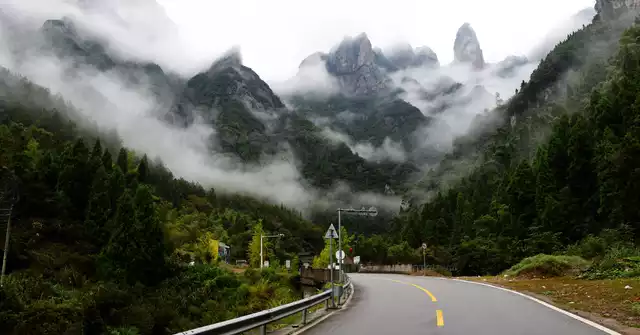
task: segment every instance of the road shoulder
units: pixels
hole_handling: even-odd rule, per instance
[[[301,334],[309,330],[327,319],[335,314],[343,312],[349,308],[351,301],[353,297],[356,293],[357,288],[351,282],[351,293],[344,303],[342,305],[340,309],[331,310],[327,310],[323,309],[315,312],[308,315],[308,320],[307,324],[301,327],[298,325],[291,325],[273,332],[269,334],[276,335],[296,335]]]
[[[487,285],[512,291],[523,295],[571,314],[575,317],[581,318],[624,335],[640,335],[640,310],[633,308],[634,304],[640,305],[640,299],[638,295],[640,286],[640,280],[606,280],[602,281],[580,280],[568,278],[526,279],[510,279],[502,277],[462,277],[455,280]]]

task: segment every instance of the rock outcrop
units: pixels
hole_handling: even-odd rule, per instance
[[[400,44],[391,48],[386,54],[389,60],[396,68],[401,69],[424,67],[435,67],[439,66],[439,62],[437,56],[433,50],[427,47],[422,47],[414,50],[412,46],[408,44]]]
[[[529,62],[526,56],[516,56],[512,55],[507,57],[503,60],[496,64],[494,72],[497,75],[504,78],[509,77],[513,75],[515,70],[521,66],[526,64]]]
[[[481,69],[485,67],[483,52],[475,32],[472,28],[469,23],[464,23],[457,32],[454,44],[454,62],[471,64],[476,69]]]
[[[606,20],[613,20],[628,12],[636,12],[640,11],[640,1],[636,0],[596,0],[596,3],[594,7],[596,11],[600,17]]]
[[[379,52],[374,51],[370,41],[364,32],[354,38],[346,38],[328,54],[319,52],[311,55],[301,62],[300,68],[324,64],[328,73],[337,79],[343,94],[354,96],[371,96],[386,91],[390,88],[390,80],[385,73],[385,69],[381,68],[378,63],[384,60]]]
[[[415,55],[414,64],[418,64],[418,66],[422,66],[437,67],[440,65],[437,54],[430,48],[426,46],[416,48]]]
[[[359,96],[363,96],[375,94],[385,90],[389,88],[389,80],[384,74],[375,62],[375,55],[370,41],[364,32],[354,38],[345,38],[328,56],[326,64],[328,72],[337,77],[342,89],[348,94]]]
[[[280,99],[264,81],[250,68],[243,65],[239,50],[234,48],[213,63],[207,71],[200,73],[188,80],[185,88],[178,102],[169,115],[169,119],[172,123],[185,126],[191,124],[194,120],[196,111],[202,112],[207,121],[214,122],[215,115],[207,112],[215,108],[220,108],[233,103],[237,108],[242,109],[250,108],[258,110],[268,110],[284,108],[284,105]]]
[[[67,60],[72,65],[70,70],[77,69],[94,69],[101,72],[108,72],[117,76],[122,79],[124,83],[132,86],[148,88],[162,107],[170,107],[173,103],[175,97],[176,85],[175,80],[158,65],[154,63],[123,60],[116,55],[112,54],[103,47],[102,43],[86,32],[79,29],[75,23],[67,18],[59,20],[49,20],[44,23],[40,30],[43,41],[40,52],[51,52],[59,58]]]

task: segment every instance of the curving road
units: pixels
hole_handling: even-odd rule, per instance
[[[604,328],[599,329],[541,304],[514,293],[478,284],[436,278],[378,274],[349,274],[356,286],[354,295],[348,307],[307,331],[304,335],[357,335],[361,334],[378,335],[430,335],[461,335],[465,334],[482,335],[592,335],[619,334]]]

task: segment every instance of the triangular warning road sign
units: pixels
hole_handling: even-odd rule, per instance
[[[332,223],[325,234],[324,238],[326,239],[333,238],[338,238],[338,235],[336,230]]]

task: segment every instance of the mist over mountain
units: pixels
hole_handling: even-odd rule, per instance
[[[37,0],[16,1],[2,7],[2,24],[0,30],[0,65],[61,96],[78,110],[76,117],[87,124],[94,124],[104,131],[116,131],[126,145],[164,162],[176,175],[227,191],[248,194],[304,210],[318,206],[323,207],[337,200],[355,205],[377,205],[393,211],[399,208],[401,192],[424,170],[436,164],[450,151],[455,138],[468,133],[474,120],[511,96],[536,66],[523,56],[514,55],[497,64],[485,63],[481,44],[471,26],[466,22],[451,40],[456,60],[450,64],[441,64],[436,53],[427,46],[414,47],[401,41],[387,49],[376,48],[366,33],[338,41],[333,49],[316,53],[301,61],[298,74],[286,83],[268,83],[243,62],[240,49],[236,48],[205,63],[206,55],[191,55],[174,24],[155,1],[53,1],[44,5]]]

